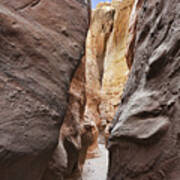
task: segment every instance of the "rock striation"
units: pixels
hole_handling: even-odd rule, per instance
[[[121,179],[132,180],[143,180],[147,179],[160,180],[178,180],[180,176],[180,138],[179,134],[180,124],[179,120],[180,114],[180,56],[180,4],[179,0],[152,0],[140,1],[136,0],[134,11],[137,23],[133,32],[134,39],[129,46],[133,53],[130,59],[129,64],[132,68],[121,100],[120,105],[112,125],[108,146],[110,154],[109,156],[110,160],[108,176],[108,180],[117,180]]]
[[[84,47],[85,39],[89,24],[89,2],[82,0],[64,0],[60,1],[52,0],[20,0],[16,1],[8,0],[1,0],[0,3],[0,110],[0,136],[0,180],[41,180],[58,142],[59,133],[60,127],[63,121],[68,103],[68,91],[70,82],[74,72],[84,53]],[[65,151],[61,151],[59,158],[62,165],[66,164],[62,156]],[[60,143],[58,148],[62,149]]]

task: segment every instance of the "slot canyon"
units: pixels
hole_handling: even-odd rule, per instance
[[[180,0],[113,0],[109,2],[99,2],[94,9],[90,0],[0,0],[0,180],[180,180]]]

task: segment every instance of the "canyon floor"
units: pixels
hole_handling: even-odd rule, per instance
[[[90,159],[86,160],[86,162],[84,166],[83,174],[82,176],[83,180],[106,180],[106,177],[108,165],[108,152],[104,145],[100,144],[99,147],[100,147],[101,155],[99,157],[92,159]]]

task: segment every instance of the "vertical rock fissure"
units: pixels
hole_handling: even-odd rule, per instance
[[[110,3],[101,3],[97,5],[96,9],[93,10],[91,23],[86,42],[86,64],[85,68],[86,84],[86,102],[84,116],[84,121],[92,124],[93,144],[88,148],[87,159],[84,167],[83,178],[88,180],[93,179],[102,180],[106,179],[108,159],[107,151],[105,147],[109,134],[108,130],[110,126],[120,101],[123,88],[128,76],[129,70],[126,61],[126,55],[129,33],[129,20],[134,1],[125,0],[121,2],[115,0]],[[103,169],[99,163],[103,163]],[[90,172],[88,173],[87,168]]]

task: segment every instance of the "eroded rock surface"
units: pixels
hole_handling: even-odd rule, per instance
[[[135,32],[135,40],[132,49],[134,53],[132,63],[132,69],[126,86],[122,98],[120,106],[111,129],[111,135],[109,141],[110,162],[109,167],[108,180],[118,180],[122,179],[129,180],[143,180],[147,179],[160,180],[178,180],[180,177],[180,140],[179,136],[180,130],[180,73],[180,4],[179,0],[148,0],[141,3],[141,6],[137,15],[137,22]]]
[[[1,0],[0,3],[0,110],[0,180],[39,180],[43,177],[44,172],[58,142],[59,130],[63,120],[66,111],[69,85],[74,71],[80,61],[84,51],[85,38],[89,23],[89,6],[86,1],[80,0],[61,1],[51,0],[20,0],[16,1],[8,0]]]

